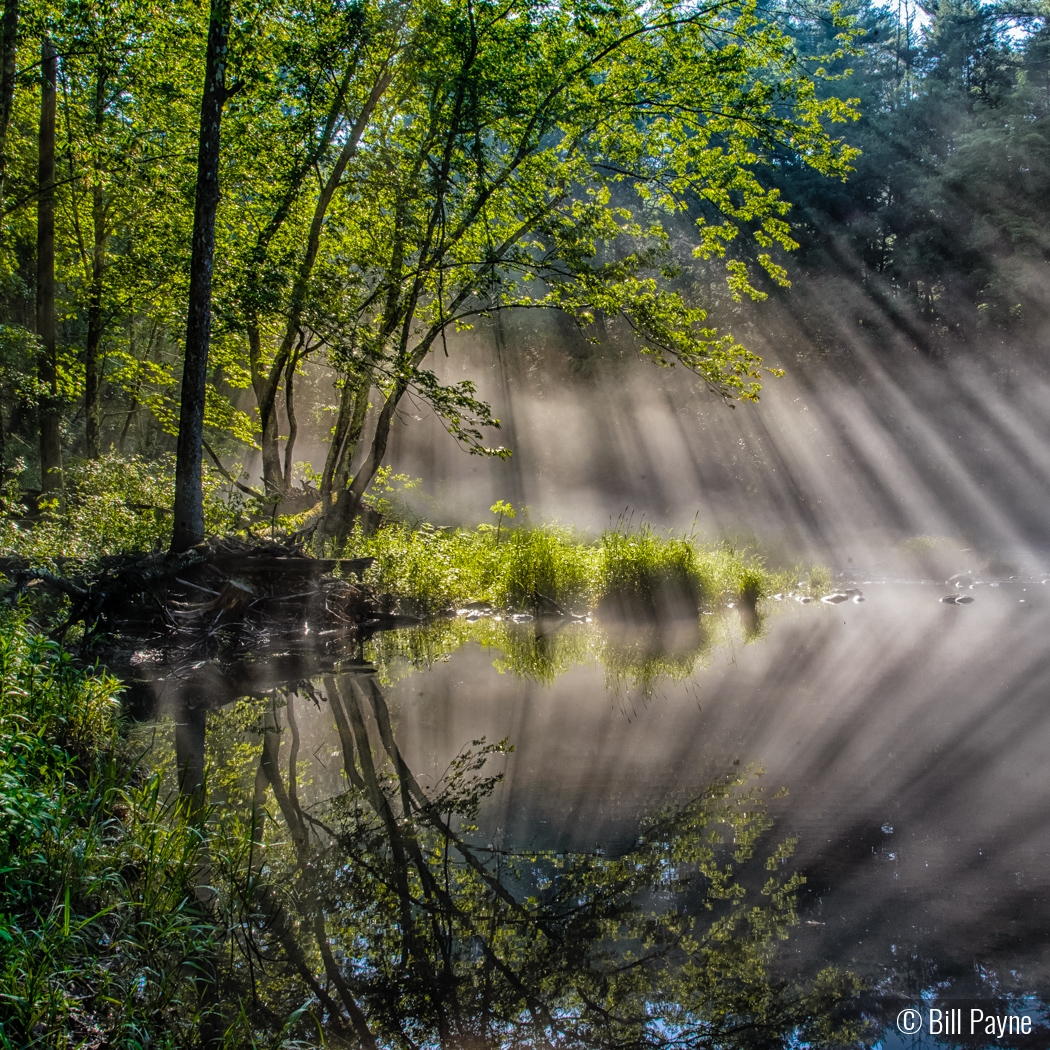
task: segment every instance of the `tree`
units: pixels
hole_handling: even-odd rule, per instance
[[[58,63],[57,54],[49,38],[45,36],[41,45],[41,92],[38,167],[36,317],[41,348],[37,370],[41,388],[40,409],[40,463],[41,491],[46,494],[61,487],[61,415],[58,400],[58,367],[56,357],[55,273],[55,132],[57,75]]]
[[[787,151],[824,175],[844,176],[854,152],[830,135],[829,125],[856,117],[847,102],[817,93],[815,78],[783,28],[749,4],[700,7],[670,3],[654,8],[623,1],[598,10],[577,3],[449,4],[427,10],[407,89],[386,93],[347,171],[346,189],[330,221],[327,318],[320,308],[310,323],[343,375],[340,413],[323,478],[322,539],[344,536],[384,458],[396,407],[409,390],[429,402],[470,452],[506,456],[508,450],[484,446],[481,429],[499,425],[468,382],[445,387],[423,363],[435,345],[447,346],[446,333],[494,311],[538,308],[564,311],[585,326],[599,316],[616,319],[636,337],[639,349],[664,364],[682,364],[725,399],[757,398],[761,361],[737,342],[707,325],[703,306],[673,284],[678,271],[670,241],[675,215],[696,206],[694,255],[723,259],[735,295],[758,295],[745,260],[729,252],[740,233],[749,233],[759,248],[755,264],[778,282],[786,279],[770,250],[792,248],[784,201],[760,174],[773,153]],[[350,476],[364,403],[373,384],[382,395],[365,461]],[[832,50],[849,40],[844,23]]]
[[[322,2],[296,10],[296,35],[274,50],[265,85],[255,92],[257,103],[242,115],[234,132],[241,158],[233,194],[242,205],[237,222],[247,222],[254,234],[245,252],[237,250],[244,236],[232,238],[239,269],[230,273],[229,324],[243,332],[248,343],[248,366],[258,411],[264,487],[268,494],[279,497],[291,483],[289,454],[282,468],[278,442],[277,397],[283,380],[289,405],[296,364],[313,348],[306,336],[304,320],[312,295],[312,278],[331,205],[342,189],[344,175],[381,100],[395,82],[412,32],[413,7],[399,1],[345,5]],[[268,191],[260,193],[260,184],[269,184]]]
[[[7,137],[12,114],[15,88],[19,10],[19,0],[5,0],[0,28],[0,208],[5,200],[5,194],[7,167]]]
[[[230,24],[230,0],[211,0],[204,88],[202,98],[186,338],[176,466],[176,483],[172,551],[182,551],[204,540],[203,494],[201,484],[203,430],[211,322],[212,276],[214,262],[216,213],[220,198],[219,175],[221,118],[224,106],[236,89],[227,87],[225,75]]]

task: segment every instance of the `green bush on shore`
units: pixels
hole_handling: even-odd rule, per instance
[[[666,607],[711,607],[738,600],[751,607],[774,591],[794,589],[819,593],[830,581],[826,570],[810,569],[807,584],[796,584],[799,573],[769,571],[758,556],[726,544],[708,545],[689,535],[662,534],[651,527],[609,529],[595,540],[563,525],[512,525],[514,509],[501,501],[492,507],[500,522],[469,528],[444,528],[393,520],[368,536],[356,528],[342,554],[376,558],[367,580],[407,611],[426,613],[477,601],[503,608],[546,612],[587,610],[653,612]],[[170,456],[153,462],[111,455],[96,461],[70,463],[64,471],[64,488],[31,520],[12,485],[0,494],[0,553],[54,568],[69,560],[86,565],[104,556],[166,549],[170,539],[174,462]],[[218,473],[204,469],[205,523],[209,535],[245,535],[244,498],[229,488]]]
[[[45,504],[39,516],[30,522],[25,517],[27,509],[17,492],[10,488],[4,495],[0,509],[0,554],[25,558],[36,564],[52,564],[62,557],[89,562],[103,556],[166,549],[170,543],[174,486],[174,456],[167,455],[153,461],[109,455],[97,460],[68,463],[63,472],[63,489]],[[223,478],[206,466],[203,473],[205,525],[209,534],[222,534],[233,530],[243,500],[222,490]]]

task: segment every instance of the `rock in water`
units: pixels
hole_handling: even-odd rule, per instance
[[[838,604],[849,600],[849,596],[844,593],[835,593],[821,597],[821,601],[824,603],[833,604]]]

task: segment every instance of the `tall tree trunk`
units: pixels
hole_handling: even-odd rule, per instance
[[[89,459],[98,459],[101,455],[101,416],[100,393],[101,380],[100,349],[104,326],[102,300],[107,235],[105,197],[101,183],[100,159],[96,152],[92,184],[92,250],[85,347],[85,432],[86,454]],[[101,140],[104,122],[105,93],[108,78],[104,67],[100,64],[96,74],[94,109],[96,148]]]
[[[38,363],[38,376],[44,391],[40,399],[40,464],[42,492],[46,494],[61,488],[60,417],[57,396],[56,328],[55,305],[55,147],[57,55],[51,41],[46,38],[42,41],[41,62],[41,99],[38,170],[36,324],[41,347]]]
[[[337,502],[343,498],[354,456],[363,429],[369,406],[368,399],[372,384],[367,380],[361,380],[356,387],[348,379],[342,390],[337,421],[321,480],[321,515],[315,534],[315,545],[318,550],[323,550],[326,541],[348,530],[341,527],[341,519],[332,503],[333,492]]]
[[[202,100],[185,353],[176,464],[176,484],[172,551],[182,551],[204,540],[202,477],[202,453],[204,410],[211,323],[211,306],[216,214],[220,196],[219,185],[220,133],[222,110],[232,92],[226,89],[225,71],[230,15],[230,0],[211,0],[204,89]]]
[[[101,383],[100,350],[103,327],[102,292],[105,248],[104,221],[104,203],[101,186],[93,186],[94,245],[87,315],[87,330],[85,344],[85,432],[86,454],[89,459],[99,459],[101,455],[101,414],[100,393]]]
[[[275,403],[277,386],[269,386],[267,372],[261,367],[261,331],[257,324],[251,323],[246,327],[249,346],[249,358],[253,388],[260,411],[261,429],[260,442],[264,484],[264,490],[267,495],[276,497],[284,493],[285,485],[279,448],[279,426]]]
[[[7,134],[12,113],[15,87],[19,8],[19,0],[4,0],[2,22],[0,22],[0,208],[2,208],[6,191],[7,147]]]
[[[399,381],[387,398],[377,418],[376,426],[368,456],[355,475],[349,487],[342,487],[336,491],[336,498],[327,516],[332,520],[325,523],[326,533],[338,541],[344,541],[360,511],[363,495],[383,462],[396,407],[408,386]]]

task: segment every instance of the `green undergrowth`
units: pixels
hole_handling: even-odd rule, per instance
[[[769,570],[757,554],[725,545],[705,545],[692,536],[664,535],[646,525],[636,530],[613,529],[595,540],[570,528],[558,526],[503,528],[500,534],[487,524],[471,530],[396,523],[384,526],[370,536],[355,530],[345,554],[376,558],[365,578],[380,592],[397,600],[405,611],[430,612],[485,601],[497,608],[552,612],[578,612],[614,606],[631,611],[659,612],[664,604],[710,608],[739,600],[753,607],[762,598],[782,590],[798,589],[798,571]]]
[[[72,462],[63,469],[63,490],[49,499],[33,519],[27,517],[28,508],[16,486],[10,485],[0,496],[0,555],[24,558],[35,564],[54,566],[67,559],[89,563],[103,556],[167,549],[170,542],[174,485],[174,456],[167,455],[151,461],[110,455],[95,461]],[[203,473],[205,525],[209,534],[223,535],[233,530],[241,518],[244,499],[223,486],[222,476],[205,466]]]
[[[198,1038],[203,1010],[195,978],[210,958],[219,926],[195,894],[205,844],[198,819],[191,819],[184,804],[165,802],[158,777],[146,775],[118,733],[117,683],[106,675],[78,670],[57,645],[33,634],[20,610],[6,610],[0,617],[0,1048],[189,1046]]]

